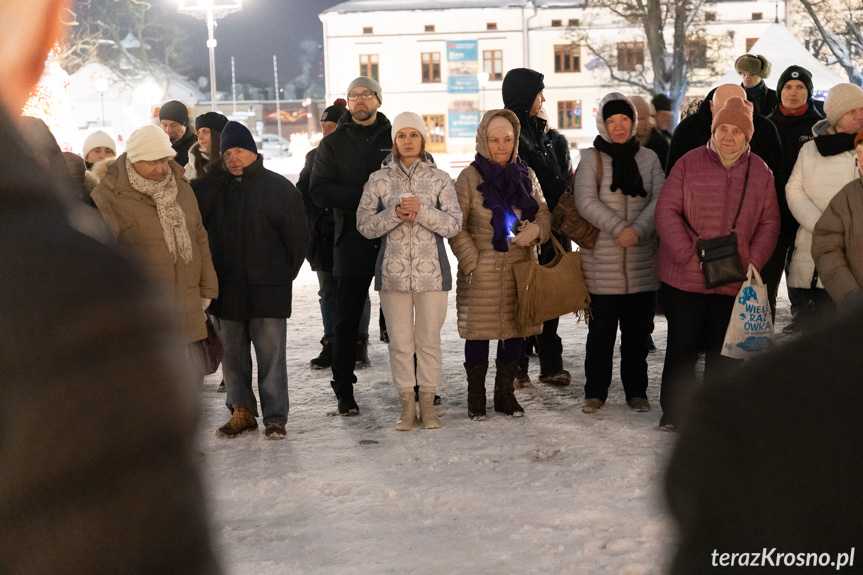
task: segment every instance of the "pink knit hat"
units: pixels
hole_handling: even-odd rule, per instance
[[[711,129],[711,134],[715,133],[716,129],[721,125],[726,124],[732,125],[737,127],[745,134],[747,143],[751,140],[754,131],[753,120],[753,104],[739,97],[733,97],[728,99],[720,110],[714,111]]]

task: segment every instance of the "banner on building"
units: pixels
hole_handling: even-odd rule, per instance
[[[447,53],[448,69],[447,90],[450,100],[448,106],[448,130],[450,138],[465,138],[474,139],[480,118],[479,99],[479,83],[477,77],[479,72],[478,49],[478,40],[473,40],[447,41]]]

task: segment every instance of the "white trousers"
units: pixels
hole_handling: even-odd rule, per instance
[[[409,293],[390,291],[379,291],[380,303],[385,317],[388,335],[390,339],[389,346],[390,361],[393,380],[399,390],[412,389],[417,383],[422,391],[435,391],[442,378],[441,330],[447,314],[447,291],[442,291]],[[414,366],[414,353],[417,358],[416,370]]]

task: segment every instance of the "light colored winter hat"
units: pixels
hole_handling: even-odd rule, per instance
[[[361,76],[354,79],[349,85],[346,93],[349,94],[354,88],[363,87],[375,92],[378,100],[382,105],[382,93],[380,84],[373,79],[365,76]]]
[[[397,133],[404,128],[414,128],[420,133],[424,141],[428,139],[427,128],[421,117],[417,114],[412,112],[404,112],[397,115],[392,122],[391,136],[394,142],[395,141]]]
[[[92,133],[86,138],[83,145],[82,155],[85,160],[89,152],[98,147],[106,147],[113,151],[116,156],[116,145],[112,138],[104,131],[99,130]]]
[[[129,137],[126,144],[126,154],[130,162],[134,163],[140,161],[153,161],[165,158],[172,158],[176,155],[176,151],[172,147],[168,136],[160,127],[153,125],[146,125],[134,131]]]
[[[744,54],[735,61],[735,69],[738,74],[745,72],[756,75],[763,79],[767,79],[771,71],[771,64],[769,60],[762,55]]]
[[[502,129],[510,135],[514,135],[514,128],[510,119],[502,115],[496,115],[489,122],[486,129],[487,135],[490,137],[493,132],[497,130]]]
[[[728,99],[720,110],[714,111],[711,131],[712,135],[720,125],[727,124],[738,127],[745,134],[747,143],[751,140],[754,131],[753,120],[753,103],[738,97],[733,97]]]
[[[830,89],[824,104],[824,112],[830,126],[835,126],[844,114],[857,108],[863,107],[863,88],[850,83],[841,83]]]

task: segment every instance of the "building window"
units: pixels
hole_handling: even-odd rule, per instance
[[[487,26],[486,30],[497,30],[497,23],[493,23],[489,22],[486,26]]]
[[[582,129],[582,105],[581,100],[574,100],[570,101],[558,101],[558,129]]]
[[[580,46],[573,44],[568,44],[564,45],[554,45],[554,70],[556,73],[571,72],[580,72]]]
[[[708,67],[707,52],[707,42],[704,38],[688,39],[686,45],[686,58],[692,68],[704,68]]]
[[[562,20],[558,19],[553,19],[551,22],[551,26],[554,27],[561,27],[562,25]]]
[[[757,42],[758,38],[746,38],[746,53],[750,52],[753,45]]]
[[[483,71],[489,74],[489,80],[498,81],[503,79],[502,50],[483,50]]]
[[[363,27],[363,34],[373,34],[373,27]]]
[[[441,59],[440,52],[426,52],[421,54],[422,82],[425,83],[437,83],[441,82]]]
[[[580,19],[569,19],[568,22],[568,27],[576,27],[580,26]]]
[[[716,12],[709,11],[711,12],[705,12],[705,21],[711,22],[715,22],[717,20],[717,16]]]
[[[751,14],[751,18],[753,21],[758,20],[762,20],[763,18],[763,13],[761,12],[754,12]]]
[[[424,31],[427,32],[434,32],[435,30],[435,25],[425,25],[424,27]]]
[[[619,71],[625,71],[634,72],[639,70],[644,64],[644,46],[643,42],[619,42],[617,45],[617,66]]]
[[[360,75],[369,77],[379,82],[379,58],[377,54],[359,54],[360,68]]]

